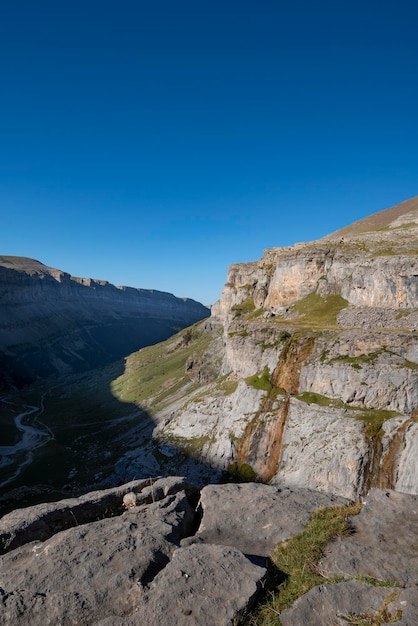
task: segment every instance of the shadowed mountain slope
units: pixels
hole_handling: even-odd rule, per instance
[[[144,346],[164,340],[175,332],[208,316],[210,311],[198,302],[185,298],[178,298],[168,293],[151,290],[117,287],[105,281],[74,277],[60,270],[48,267],[38,261],[22,257],[0,256],[0,388],[30,382],[40,377],[78,372],[104,365]]]

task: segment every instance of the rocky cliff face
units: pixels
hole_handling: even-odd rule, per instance
[[[200,459],[221,470],[249,475],[274,484],[296,485],[355,498],[374,487],[389,488],[413,494],[418,493],[418,341],[418,198],[368,218],[322,240],[267,251],[259,262],[231,265],[220,301],[213,306],[211,321],[204,324],[212,339],[212,345],[203,357],[189,359],[187,374],[199,388],[185,388],[184,394],[164,407],[155,406],[154,440],[162,447],[173,443],[185,450],[194,450]],[[212,381],[205,380],[205,360],[211,362]],[[217,357],[215,375],[213,354]],[[129,463],[124,466],[129,478]]]
[[[209,310],[201,304],[189,299],[177,298],[168,293],[124,287],[117,287],[105,281],[74,277],[62,271],[48,267],[32,259],[0,256],[0,369],[4,386],[33,380],[40,376],[67,374],[73,372],[82,371],[106,364],[146,345],[161,341],[180,329],[208,316]]]
[[[417,584],[418,404],[418,264],[418,198],[361,221],[319,241],[266,251],[260,262],[232,265],[220,300],[213,308],[211,318],[126,358],[124,373],[117,370],[62,382],[42,391],[39,409],[30,405],[41,387],[32,387],[27,397],[7,397],[6,404],[13,416],[24,407],[23,420],[39,413],[49,430],[42,433],[57,451],[53,465],[67,483],[64,491],[78,492],[83,484],[71,482],[73,473],[112,466],[106,483],[133,483],[7,514],[0,522],[0,593],[5,624],[44,623],[46,615],[55,623],[145,624],[233,624],[250,610],[259,591],[270,584],[279,603],[292,579],[291,553],[300,550],[300,571],[315,570],[315,582],[301,589],[301,598],[270,607],[266,622],[250,615],[249,623],[280,623],[284,626],[396,623],[412,626],[418,622]],[[311,560],[304,551],[324,529],[324,519],[334,519],[336,508],[349,525]],[[68,422],[63,430],[54,415],[64,405]],[[292,543],[292,537],[303,530],[308,544]],[[73,441],[70,473],[63,460]],[[7,497],[22,503],[20,487]],[[189,478],[153,479],[180,472]],[[101,396],[103,406],[92,408],[92,396]],[[206,484],[221,477],[235,484]],[[106,449],[97,443],[107,430]],[[345,505],[356,499],[363,504],[349,509]],[[66,435],[70,428],[77,428],[77,437]],[[80,441],[84,441],[78,459],[75,454]],[[268,570],[281,581],[269,580]],[[313,515],[312,526],[302,529]]]
[[[77,494],[83,489],[130,481],[135,477],[183,473],[200,484],[224,475],[240,479],[257,479],[273,485],[299,486],[356,500],[374,487],[418,494],[418,293],[418,198],[372,216],[322,240],[267,251],[258,262],[230,266],[227,282],[210,318],[184,330],[161,343],[126,357],[124,368],[96,376],[39,390],[38,402],[28,395],[16,408],[9,404],[11,414],[41,416],[48,429],[36,433],[41,457],[49,445],[52,464],[60,463],[60,482],[53,486]],[[20,472],[20,484],[13,477],[28,460],[25,455],[7,479],[14,501],[6,493],[7,506],[21,499],[23,485],[31,485],[31,474]],[[86,298],[94,298],[90,288],[66,278],[72,289],[86,289]],[[45,487],[54,479],[45,470],[41,481]],[[38,414],[21,404],[38,405]],[[112,286],[92,291],[119,291]],[[48,273],[48,280],[57,281]]]

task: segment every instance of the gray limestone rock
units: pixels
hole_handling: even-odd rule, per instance
[[[196,488],[181,477],[168,477],[170,478],[137,480],[115,488],[89,493],[83,496],[34,506],[16,510],[0,518],[0,554],[4,553],[23,544],[36,540],[43,541],[60,531],[101,519],[121,514],[124,509],[123,504],[123,496],[132,491],[136,497],[136,504],[141,504],[154,502],[166,496],[182,490],[186,491],[189,497],[195,496],[198,492]]]
[[[396,599],[400,602],[403,592],[398,588],[378,587],[355,580],[351,580],[343,583],[319,585],[296,601],[292,607],[281,612],[280,619],[282,626],[346,626],[351,623],[371,623],[370,619],[377,615],[385,615],[389,619],[397,615],[397,607],[390,602]],[[418,621],[408,621],[402,623],[412,626]],[[414,618],[418,620],[418,612],[414,611]],[[350,621],[356,617],[356,622]],[[412,618],[412,609],[409,614]],[[386,608],[386,614],[382,613]]]
[[[169,496],[158,502],[133,508],[119,516],[104,519],[59,532],[44,542],[39,541],[28,543],[2,556],[0,563],[0,591],[3,607],[1,623],[5,625],[28,624],[32,626],[50,624],[93,624],[111,614],[118,618],[131,614],[143,596],[144,588],[169,561],[181,538],[194,531],[195,523],[195,514],[184,493]]]
[[[388,581],[395,585],[418,585],[418,499],[416,495],[404,494],[388,490],[371,489],[367,497],[366,503],[359,515],[352,519],[354,534],[349,537],[339,538],[332,543],[326,556],[320,563],[320,572],[328,577],[341,576],[346,578],[359,576],[368,577],[381,581]]]
[[[308,522],[311,512],[317,508],[348,503],[344,498],[323,494],[306,489],[292,489],[254,483],[209,485],[202,490],[200,503],[203,513],[202,521],[196,536],[197,540],[206,543],[234,546],[249,555],[267,556],[271,554],[275,546],[280,542],[303,530],[304,525]],[[196,539],[191,538],[184,541],[182,545]]]
[[[175,550],[171,562],[156,577],[139,601],[130,617],[116,623],[126,626],[211,626],[223,626],[232,625],[235,618],[250,607],[261,588],[266,572],[265,568],[254,564],[235,548],[212,545],[193,545]],[[110,626],[116,622],[109,618],[99,624]]]

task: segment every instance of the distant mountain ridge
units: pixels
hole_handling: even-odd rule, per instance
[[[1,374],[0,387],[30,381],[47,375],[77,372],[103,365],[142,347],[165,339],[175,332],[209,315],[210,310],[192,299],[179,298],[167,292],[126,287],[117,287],[106,281],[87,278],[74,277],[64,271],[49,267],[36,260],[24,257],[0,256],[0,368]]]

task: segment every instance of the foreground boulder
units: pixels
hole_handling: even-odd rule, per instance
[[[60,624],[146,626],[232,626],[239,616],[249,611],[267,581],[267,559],[276,544],[301,531],[314,509],[346,503],[343,499],[303,489],[292,489],[252,483],[244,484],[209,485],[200,491],[181,478],[172,477],[133,482],[115,489],[88,494],[82,497],[16,511],[0,519],[0,535],[3,539],[3,554],[0,558],[1,623],[7,626]],[[324,584],[312,590],[279,616],[283,626],[346,624],[350,615],[403,619],[399,623],[408,626],[418,623],[417,560],[418,528],[416,496],[373,489],[362,513],[353,520],[357,533],[332,544],[320,566],[327,582],[342,575],[348,580],[335,584]],[[374,586],[373,578],[390,586]],[[355,579],[369,576],[368,583]],[[397,514],[402,531],[396,523]]]
[[[270,556],[277,544],[302,531],[305,524],[309,521],[310,513],[317,509],[328,506],[348,504],[347,500],[302,488],[298,489],[281,488],[255,483],[240,484],[209,485],[201,491],[201,500],[203,518],[195,537],[185,540],[189,542],[194,540],[223,545],[233,545],[245,553],[255,555]]]
[[[291,608],[281,613],[280,619],[283,626],[304,626],[311,624],[317,626],[344,626],[348,623],[374,624],[393,623],[405,626],[415,626],[418,621],[418,497],[387,490],[372,489],[360,514],[351,520],[354,533],[348,537],[340,537],[330,544],[326,557],[319,564],[320,572],[329,579],[346,579],[346,581],[335,584],[320,585],[297,600]]]

